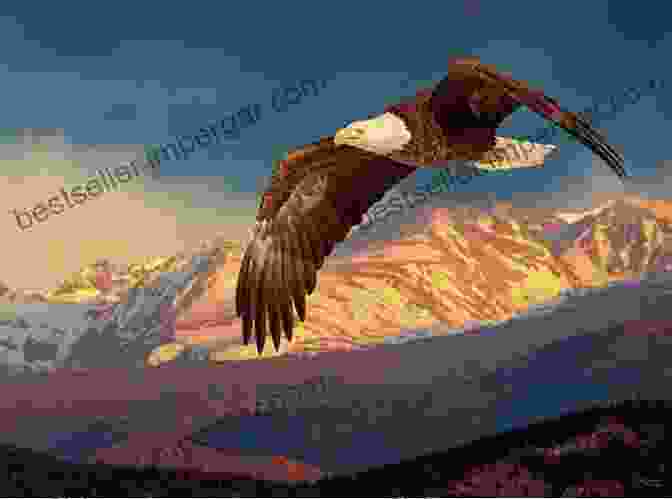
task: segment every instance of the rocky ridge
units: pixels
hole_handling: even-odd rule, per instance
[[[284,343],[280,354],[267,348],[263,356],[316,354],[323,351],[368,348],[382,343],[407,341],[425,336],[470,331],[526,314],[549,313],[563,296],[580,294],[619,281],[637,281],[671,269],[672,202],[630,198],[614,200],[569,221],[551,210],[518,210],[503,204],[491,210],[435,208],[428,213],[428,222],[415,234],[373,245],[370,249],[349,257],[328,259],[320,274],[316,290],[307,300],[308,319],[296,327],[293,343]],[[237,273],[242,257],[241,246],[218,236],[192,252],[114,268],[115,289],[103,296],[95,287],[91,265],[64,281],[58,289],[34,294],[14,292],[5,287],[4,296],[23,296],[46,305],[80,306],[78,314],[89,316],[80,327],[36,327],[27,314],[0,322],[0,352],[6,364],[45,367],[98,365],[96,352],[103,352],[109,363],[159,365],[176,359],[221,362],[258,357],[253,345],[242,346],[238,333],[240,327],[233,303]],[[175,337],[175,322],[189,314],[195,303],[222,302],[212,318],[187,335]],[[212,323],[228,323],[236,341],[210,337]],[[102,307],[108,310],[103,314],[94,313]]]
[[[103,294],[95,286],[95,264],[88,265],[62,282],[57,289],[39,292],[13,291],[4,285],[4,315],[0,321],[0,361],[6,374],[45,372],[58,367],[74,367],[83,368],[101,365],[101,361],[116,365],[144,365],[152,351],[162,344],[174,342],[175,322],[181,313],[188,309],[191,302],[205,291],[236,245],[221,238],[216,238],[203,244],[189,255],[185,254],[150,260],[142,264],[120,265],[109,264],[113,274],[114,287]],[[53,327],[49,318],[65,311],[67,327]],[[35,304],[48,308],[46,320],[40,320],[31,311]]]
[[[581,294],[620,281],[637,281],[668,270],[672,252],[668,236],[672,226],[654,210],[631,199],[609,203],[571,224],[551,213],[541,213],[535,218],[531,208],[525,218],[514,210],[505,209],[492,211],[433,209],[425,228],[420,233],[394,241],[379,242],[352,257],[330,259],[320,273],[316,290],[307,300],[307,321],[298,325],[288,351],[291,355],[330,350],[366,348],[377,344],[430,334],[450,334],[504,321],[526,314],[546,313],[564,296]],[[211,352],[211,360],[224,361],[257,356],[252,347],[228,346]]]

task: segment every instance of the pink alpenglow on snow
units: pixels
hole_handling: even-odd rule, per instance
[[[477,320],[466,320],[462,326],[463,331],[464,330],[465,334],[477,334],[479,333],[482,326],[481,322]]]
[[[657,264],[657,271],[662,272],[667,272],[672,271],[672,255],[665,255],[658,259]]]
[[[451,215],[450,210],[446,208],[436,208],[431,211],[430,223],[433,230],[441,227],[441,226],[449,224],[453,222]]]
[[[177,315],[175,306],[171,303],[165,303],[160,306],[161,334],[162,343],[174,341],[176,337],[176,323]]]
[[[95,279],[95,285],[98,290],[102,292],[108,291],[112,288],[113,282],[112,273],[108,270],[106,270],[97,272]]]
[[[626,242],[631,242],[635,241],[638,237],[640,232],[639,228],[640,227],[635,224],[628,224],[626,230]]]
[[[546,232],[550,233],[554,233],[558,232],[562,229],[562,225],[558,223],[551,223],[547,224],[544,224],[543,229]]]
[[[485,242],[494,240],[496,237],[496,233],[478,224],[472,223],[466,225],[465,230],[465,235],[469,239],[476,242]]]
[[[103,261],[96,263],[96,274],[94,278],[94,284],[96,288],[100,293],[100,298],[99,307],[96,311],[96,318],[104,320],[110,317],[114,310],[115,304],[107,302],[106,298],[108,294],[113,288],[114,284],[112,272],[107,263]]]

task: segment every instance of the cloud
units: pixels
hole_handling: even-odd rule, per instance
[[[116,167],[123,162],[143,159],[144,146],[140,144],[69,144],[62,131],[30,129],[15,130],[12,139],[0,144],[0,165],[4,173],[0,181],[0,229],[3,241],[3,257],[0,269],[2,280],[13,287],[36,288],[51,286],[83,265],[102,257],[117,261],[134,261],[152,256],[168,256],[197,244],[202,239],[213,237],[216,232],[226,233],[226,237],[244,239],[254,216],[254,193],[237,193],[227,186],[223,178],[194,178],[179,179],[142,177],[133,179],[115,191],[106,192],[60,214],[53,214],[46,220],[23,231],[19,228],[11,211],[29,209],[57,194],[62,187],[68,189],[85,182],[101,168]]]

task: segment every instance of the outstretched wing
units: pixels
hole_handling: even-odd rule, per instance
[[[332,166],[334,154],[337,150],[337,146],[333,143],[333,137],[325,137],[316,142],[304,145],[287,152],[284,159],[275,162],[269,184],[262,195],[256,218],[258,222],[267,219],[271,219],[275,216],[282,205],[286,202],[293,191],[308,173],[317,171]]]
[[[465,57],[451,60],[447,77],[438,84],[434,91],[432,99],[432,110],[437,122],[454,141],[463,135],[466,142],[469,133],[476,134],[479,128],[492,140],[496,130],[505,118],[524,105],[547,120],[557,124],[600,157],[612,168],[619,177],[624,178],[628,176],[625,171],[623,157],[607,143],[606,139],[578,114],[562,109],[556,100],[547,96],[541,91],[532,89],[526,84],[498,71],[494,66],[481,63],[478,57]]]
[[[361,223],[362,216],[369,208],[383,197],[386,191],[414,171],[414,167],[399,164],[389,159],[347,146],[332,148],[330,154],[318,149],[302,157],[306,164],[302,166],[297,162],[295,172],[302,178],[284,181],[277,176],[267,192],[268,205],[260,209],[252,236],[243,257],[237,283],[236,298],[237,314],[241,317],[244,343],[248,344],[254,328],[257,350],[262,353],[268,329],[276,350],[279,349],[282,329],[289,341],[292,337],[295,308],[300,320],[305,321],[305,295],[313,293],[317,280],[317,273],[337,242],[343,241],[353,226]],[[289,193],[284,201],[274,201],[273,196],[284,196]]]

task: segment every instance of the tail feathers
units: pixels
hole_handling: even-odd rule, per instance
[[[512,138],[497,136],[495,147],[487,152],[484,159],[474,162],[474,167],[484,170],[541,167],[549,156],[557,150],[557,146],[529,142]]]

